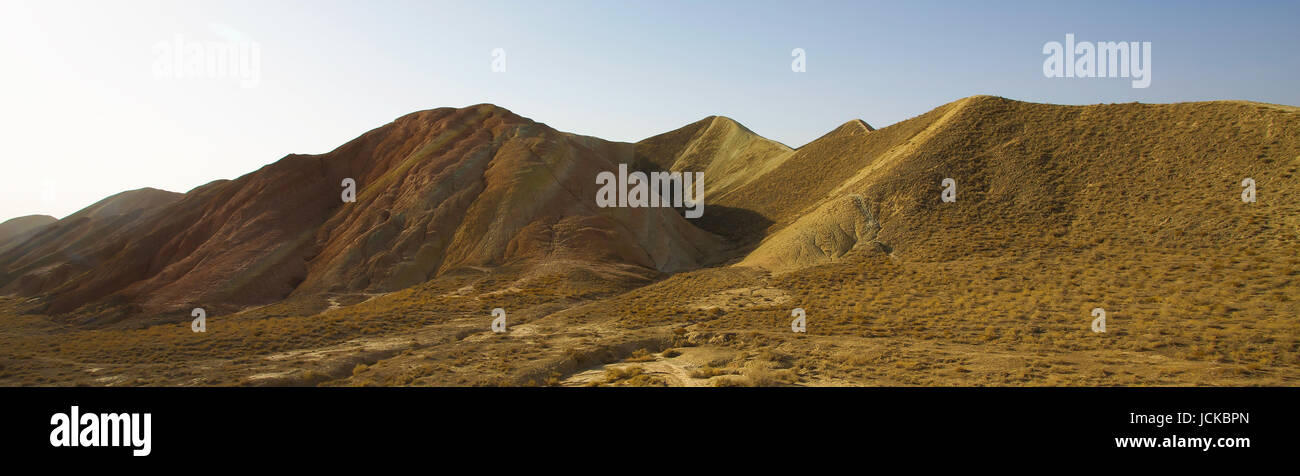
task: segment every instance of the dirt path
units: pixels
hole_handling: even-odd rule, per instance
[[[665,357],[663,353],[650,354],[656,360],[644,362],[631,362],[626,360],[594,366],[573,374],[561,381],[561,385],[574,387],[581,386],[588,386],[605,383],[607,370],[629,367],[639,367],[643,375],[659,378],[669,386],[678,387],[692,387],[709,386],[711,380],[707,378],[694,378],[690,376],[690,369],[694,367],[692,361],[678,358],[679,356],[671,358]]]

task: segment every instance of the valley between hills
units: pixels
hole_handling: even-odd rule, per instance
[[[764,138],[730,118],[715,116],[631,144],[562,132],[492,104],[409,113],[322,155],[292,154],[237,179],[215,181],[182,194],[152,189],[121,192],[62,219],[37,215],[0,223],[0,386],[1124,386],[1167,385],[1295,386],[1300,378],[1300,108],[1238,101],[1063,106],[974,95],[878,130],[857,118],[796,149]],[[705,178],[703,216],[687,219],[682,208],[597,206],[597,175],[619,169],[700,173]],[[340,182],[351,177],[357,185],[356,202],[340,201]],[[791,332],[791,311],[806,310],[806,333]],[[494,309],[504,309],[508,331],[498,334],[490,328]],[[206,332],[191,331],[194,307],[206,311]],[[946,177],[956,182],[955,202],[940,200]],[[1105,333],[1091,329],[1096,307],[1106,311]],[[1255,202],[1242,201],[1246,178],[1254,182]]]

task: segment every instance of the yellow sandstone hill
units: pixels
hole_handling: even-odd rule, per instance
[[[755,210],[776,223],[774,232],[742,263],[782,271],[830,261],[854,246],[872,245],[900,256],[921,259],[951,258],[982,249],[1024,249],[1039,246],[1083,247],[1100,241],[1137,248],[1197,250],[1226,247],[1271,250],[1297,245],[1297,135],[1300,119],[1292,109],[1237,102],[1063,106],[1019,102],[979,95],[948,104],[926,114],[871,133],[829,135],[799,149],[794,157],[731,195],[751,197]],[[1245,205],[1240,198],[1245,178],[1256,180],[1260,201]],[[943,204],[939,198],[944,178],[956,180],[957,202]],[[763,193],[781,185],[782,193]]]
[[[727,192],[743,185],[749,181],[766,173],[778,165],[791,154],[792,149],[782,144],[763,138],[732,119],[719,116],[712,116],[677,130],[645,139],[635,144],[638,157],[648,161],[658,170],[703,172],[708,179],[705,189],[706,199],[715,201],[725,196]]]

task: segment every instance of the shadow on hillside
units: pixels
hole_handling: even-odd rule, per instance
[[[723,237],[734,246],[736,253],[745,253],[753,249],[763,239],[765,230],[775,222],[754,211],[741,208],[729,207],[709,204],[705,207],[703,217],[687,220],[693,224],[707,231]]]

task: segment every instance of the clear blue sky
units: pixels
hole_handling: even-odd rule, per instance
[[[160,1],[12,2],[0,2],[0,138],[4,144],[5,186],[0,188],[0,220],[36,213],[64,216],[117,191],[148,186],[182,192],[215,179],[237,177],[290,153],[322,153],[410,111],[491,102],[561,130],[621,141],[638,140],[716,114],[732,117],[765,136],[797,147],[855,117],[880,128],[969,95],[990,94],[1028,101],[1071,104],[1242,99],[1300,105],[1299,2],[980,2],[544,1]],[[1044,42],[1063,41],[1067,32],[1084,41],[1152,41],[1153,74],[1150,88],[1134,90],[1126,79],[1048,79],[1042,73]],[[212,42],[235,38],[256,42],[261,52],[259,84],[249,89],[228,78],[160,78],[155,75],[156,45],[179,36],[188,42]],[[807,51],[807,73],[790,71],[793,48]],[[490,68],[495,47],[506,51],[506,72],[494,73]]]

